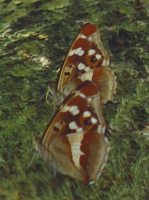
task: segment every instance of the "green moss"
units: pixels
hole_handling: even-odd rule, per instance
[[[52,1],[29,1],[3,0],[0,5],[0,67],[0,72],[1,76],[0,81],[0,139],[1,143],[0,148],[0,199],[21,200],[36,200],[40,199],[63,200],[97,200],[101,199],[106,200],[146,200],[149,198],[148,194],[149,180],[149,147],[147,130],[145,127],[149,119],[149,81],[148,77],[149,69],[148,65],[149,61],[148,50],[148,18],[147,1],[138,1],[132,0],[126,1],[120,0],[102,1],[89,0],[77,1],[72,0]],[[111,57],[112,63],[111,67],[116,74],[118,86],[114,101],[105,105],[104,113],[107,123],[113,130],[109,138],[111,142],[111,150],[107,164],[98,182],[92,186],[88,186],[66,177],[59,174],[53,175],[53,169],[38,156],[33,145],[33,136],[37,135],[41,135],[47,124],[54,112],[53,107],[54,103],[51,97],[48,105],[46,102],[46,92],[49,84],[53,86],[56,82],[57,76],[57,70],[62,64],[70,45],[80,28],[77,20],[95,23],[99,26],[101,33],[102,39]]]

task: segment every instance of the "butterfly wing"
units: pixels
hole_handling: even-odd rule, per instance
[[[100,127],[105,126],[100,122],[102,122],[95,112],[90,103],[95,96],[96,98],[97,92],[97,88],[94,83],[90,82],[91,81],[86,81],[81,84],[78,89],[73,92],[66,99],[60,107],[58,111],[55,115],[52,120],[47,127],[41,139],[37,138],[35,140],[35,144],[36,148],[43,157],[51,161],[63,175],[64,174],[68,175],[79,180],[86,181],[90,180],[90,175],[85,166],[80,163],[80,159],[83,154],[87,154],[86,151],[84,153],[81,148],[84,140],[85,140],[85,145],[91,146],[86,141],[86,135],[87,133],[91,134],[95,132],[100,135]],[[103,136],[97,136],[99,143],[103,140]],[[99,146],[97,145],[97,149],[93,151],[101,151]],[[103,155],[105,158],[106,154],[104,150]],[[108,145],[104,143],[104,149]],[[91,151],[91,147],[89,147],[89,151]],[[90,166],[89,161],[87,161],[89,166]],[[104,162],[104,159],[101,160]]]
[[[105,102],[111,98],[113,91],[115,88],[115,80],[114,75],[111,71],[107,66],[109,65],[109,57],[103,46],[101,41],[99,32],[94,24],[86,24],[81,30],[77,37],[74,41],[69,51],[61,70],[59,78],[57,90],[62,91],[66,88],[66,94],[68,94],[71,90],[76,88],[80,83],[86,80],[90,80],[94,81],[94,77],[96,74],[96,70],[98,70],[99,77],[96,76],[96,80],[97,86],[102,88],[106,88],[108,94],[105,96],[103,101]],[[106,84],[101,84],[104,82],[101,80],[105,80],[106,78]],[[103,74],[103,70],[104,72],[104,77]],[[100,74],[100,70],[101,68],[101,72]]]
[[[73,152],[71,152],[71,148],[70,143],[67,137],[68,136],[63,136],[63,137],[57,134],[55,134],[54,137],[52,137],[49,144],[47,145],[44,144],[41,139],[36,137],[34,140],[36,148],[39,153],[43,158],[44,160],[48,161],[52,164],[55,169],[64,175],[67,175],[78,180],[83,181],[84,181],[85,178],[83,177],[86,177],[86,172],[81,168],[78,169],[73,160]],[[78,135],[75,136],[78,137]]]
[[[94,182],[98,180],[106,163],[108,157],[108,153],[110,149],[108,141],[103,135],[99,134],[96,133],[98,132],[86,132],[82,141],[81,149],[82,153],[80,160],[80,163],[81,165],[85,170],[87,174],[88,179],[87,182]]]
[[[104,167],[108,157],[108,153],[110,148],[107,139],[102,135],[97,132],[93,131],[92,132],[88,131],[87,132],[83,132],[79,134],[77,134],[77,138],[75,134],[73,134],[67,135],[70,145],[72,157],[74,164],[81,173],[82,175],[81,180],[82,180],[87,183],[94,182],[98,180],[101,173]],[[73,178],[77,178],[74,175]]]
[[[64,101],[59,108],[58,112],[55,115],[52,120],[48,125],[43,135],[43,140],[42,138],[43,143],[49,143],[49,142],[51,138],[55,133],[56,132],[61,132],[62,134],[62,130],[69,133],[69,122],[70,124],[72,119],[74,119],[77,123],[78,129],[79,131],[81,126],[85,130],[91,130],[92,126],[96,125],[96,129],[98,123],[99,130],[103,129],[103,132],[101,131],[100,133],[104,133],[105,122],[104,121],[102,113],[102,110],[100,106],[99,101],[98,89],[94,83],[90,81],[86,81],[80,84],[76,90],[71,93]],[[72,132],[74,131],[72,128]],[[91,122],[94,121],[94,123]],[[93,118],[98,118],[96,119]]]
[[[75,179],[82,181],[86,183],[89,183],[97,181],[103,170],[107,161],[109,149],[110,148],[108,142],[104,136],[95,132],[91,132],[87,131],[89,132],[84,132],[68,134],[64,137],[60,137],[59,135],[55,135],[52,139],[49,146],[47,147],[46,148],[44,144],[42,144],[40,139],[39,138],[35,138],[36,148],[38,145],[38,150],[43,158],[52,162],[53,166],[60,172],[65,175],[67,175]]]
[[[94,70],[93,79],[97,86],[98,86],[100,93],[100,100],[101,104],[105,104],[108,101],[113,100],[113,96],[116,92],[117,83],[116,82],[116,78],[114,74],[110,68],[106,67],[100,67],[102,68],[98,68]]]

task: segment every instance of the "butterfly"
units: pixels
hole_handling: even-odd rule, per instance
[[[90,80],[94,82],[97,86],[100,91],[100,104],[104,104],[108,101],[113,99],[113,94],[115,93],[116,85],[116,79],[113,72],[112,71],[108,66],[109,66],[110,61],[109,57],[102,44],[99,32],[94,24],[87,23],[87,24],[83,26],[78,35],[72,44],[72,45],[67,55],[63,65],[60,71],[59,79],[58,81],[57,90],[63,92],[67,95],[68,95],[70,91],[74,89],[84,81],[86,80]]]
[[[95,83],[89,80],[83,82],[67,96],[50,122],[47,127],[41,138],[35,136],[35,146],[37,150],[42,156],[46,160],[50,161],[56,168],[61,174],[67,175],[73,178],[84,182],[89,184],[96,181],[99,177],[104,167],[108,157],[109,148],[109,144],[107,139],[104,135],[104,121],[98,102],[96,106],[97,106],[98,112],[94,112],[94,107],[96,103],[91,103],[96,101],[96,97],[98,100],[99,94],[98,88]]]

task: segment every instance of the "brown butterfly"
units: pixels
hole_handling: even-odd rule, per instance
[[[90,80],[96,83],[97,86],[100,91],[100,102],[101,104],[105,103],[110,100],[112,100],[116,87],[116,82],[115,77],[112,71],[108,66],[109,66],[109,57],[103,46],[101,41],[99,32],[96,27],[95,25],[87,23],[80,31],[80,32],[72,44],[64,63],[61,69],[57,88],[59,91],[63,91],[66,95],[68,95],[70,91],[76,88],[81,83],[86,80]]]
[[[104,120],[98,103],[97,106],[98,112],[94,112],[97,97],[97,100],[99,96],[98,89],[95,83],[91,81],[84,81],[74,90],[70,94],[64,101],[60,106],[57,112],[48,125],[42,137],[43,138],[35,138],[35,144],[36,148],[45,160],[49,160],[55,167],[56,165],[57,170],[63,174],[84,182],[89,183],[98,179],[103,169],[108,157],[109,146],[107,138],[103,135],[104,131]]]

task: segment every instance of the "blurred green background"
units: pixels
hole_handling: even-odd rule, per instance
[[[146,127],[149,122],[149,54],[149,2],[141,0],[70,0],[0,0],[0,200],[48,200],[149,200],[149,128]],[[114,131],[108,136],[111,143],[111,149],[108,162],[98,182],[92,186],[88,186],[64,176],[58,174],[54,176],[53,171],[49,164],[43,161],[36,152],[33,143],[33,136],[42,134],[49,120],[52,116],[54,112],[53,106],[54,102],[50,97],[48,105],[45,99],[45,94],[49,85],[55,85],[57,78],[57,71],[62,65],[67,52],[73,40],[80,29],[79,21],[94,23],[99,27],[104,45],[108,52],[111,58],[111,67],[117,77],[118,86],[114,101],[107,104],[104,109],[104,113],[107,123]]]

